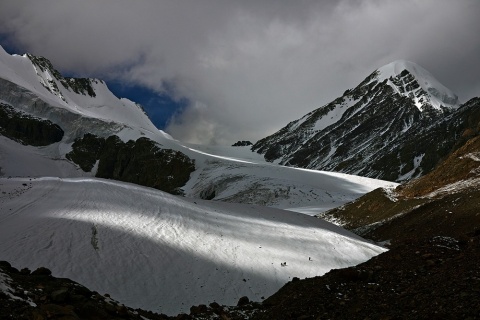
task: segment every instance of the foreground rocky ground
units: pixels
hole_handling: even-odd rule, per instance
[[[93,292],[83,286],[68,279],[58,278],[53,277],[48,269],[40,268],[32,272],[27,269],[16,270],[8,262],[0,261],[0,277],[9,288],[6,292],[0,291],[0,319],[33,319],[37,320],[52,319],[169,319],[165,316],[141,310],[134,310],[120,304],[112,299],[107,295],[101,295],[97,292]]]
[[[114,300],[107,294],[100,294],[85,287],[71,280],[52,276],[50,270],[42,268],[32,271],[25,268],[20,270],[13,267],[7,261],[0,261],[0,319],[31,319],[36,320],[57,319],[68,320],[89,319],[93,320],[114,319],[162,320],[173,319],[248,319],[258,312],[260,305],[249,301],[247,297],[240,298],[238,306],[226,307],[213,302],[209,305],[192,306],[189,314],[181,314],[173,317],[144,310],[130,308]]]

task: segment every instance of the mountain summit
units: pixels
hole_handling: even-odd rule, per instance
[[[294,121],[272,135],[260,140],[251,149],[265,156],[265,160],[286,165],[313,169],[343,172],[394,181],[401,181],[410,179],[431,171],[441,158],[451,150],[456,141],[450,134],[445,140],[431,135],[444,135],[453,118],[461,109],[457,96],[437,80],[427,71],[415,63],[402,60],[398,60],[384,66],[373,72],[355,88],[345,91],[342,96]],[[456,130],[461,134],[462,120]],[[433,145],[431,141],[440,141]]]
[[[412,98],[419,110],[422,111],[431,107],[437,110],[444,108],[455,109],[459,107],[458,96],[432,76],[429,72],[420,66],[412,62],[404,60],[397,60],[384,66],[377,70],[377,80],[381,82],[387,79],[387,83],[399,94]]]

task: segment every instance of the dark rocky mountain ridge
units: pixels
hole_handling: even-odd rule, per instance
[[[71,90],[78,94],[87,95],[94,97],[96,96],[96,92],[92,86],[93,83],[98,83],[100,80],[95,79],[83,78],[63,77],[60,72],[55,69],[49,60],[43,57],[35,56],[31,54],[27,54],[27,56],[30,60],[34,66],[38,75],[40,71],[41,72],[47,72],[51,75],[61,83],[65,89]],[[42,84],[46,89],[55,94],[61,96],[61,94],[57,85],[53,80],[49,79],[49,80],[43,82]],[[65,100],[62,96],[62,101]]]
[[[283,165],[322,170],[342,172],[393,181],[403,181],[429,173],[454,147],[458,136],[462,134],[465,127],[465,111],[473,108],[470,102],[460,107],[457,97],[432,79],[428,73],[415,64],[404,62],[395,62],[396,72],[389,74],[384,70],[388,65],[372,73],[354,89],[345,91],[344,95],[330,103],[311,112],[300,119],[292,122],[274,134],[258,141],[251,149],[263,155],[267,161],[276,161]],[[442,88],[428,87],[424,89],[420,82]]]

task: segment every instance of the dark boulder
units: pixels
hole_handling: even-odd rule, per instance
[[[52,275],[52,272],[47,268],[43,267],[39,267],[31,273],[32,275],[37,276],[48,276]]]
[[[244,296],[240,298],[237,304],[237,306],[243,306],[249,304],[250,302],[249,298],[246,296]]]

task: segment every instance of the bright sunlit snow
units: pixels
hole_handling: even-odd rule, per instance
[[[47,178],[29,179],[0,179],[0,256],[14,265],[34,269],[40,266],[50,268],[55,276],[71,278],[101,293],[110,293],[112,297],[128,305],[172,314],[188,310],[191,305],[215,301],[225,304],[235,304],[240,297],[245,295],[257,301],[272,294],[293,277],[309,277],[322,274],[332,269],[360,263],[385,250],[340,228],[319,219],[296,213],[257,206],[190,200],[176,197],[151,189],[113,181],[86,178],[70,179]]]

